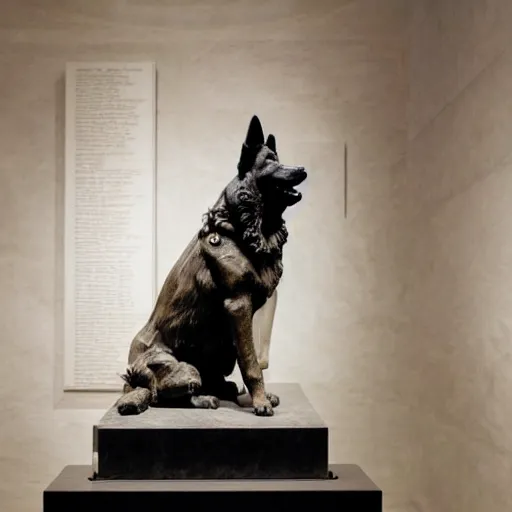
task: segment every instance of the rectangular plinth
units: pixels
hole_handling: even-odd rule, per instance
[[[266,512],[289,510],[344,510],[352,512],[382,512],[382,492],[357,465],[333,465],[329,467],[338,478],[333,480],[217,480],[191,481],[187,480],[133,481],[90,481],[91,466],[67,466],[44,492],[44,512],[58,512],[65,510],[76,512],[89,512],[95,510],[138,512],[142,510],[166,510],[170,508],[186,510],[231,510],[225,507],[239,507],[235,510]]]
[[[94,448],[96,463],[96,479],[154,480],[161,479],[277,479],[326,478],[328,473],[328,429],[310,404],[299,386],[294,384],[275,384],[268,389],[280,397],[281,403],[276,409],[273,417],[258,417],[253,414],[251,407],[243,407],[223,402],[217,410],[151,408],[137,416],[120,416],[114,407],[109,410],[94,429]]]

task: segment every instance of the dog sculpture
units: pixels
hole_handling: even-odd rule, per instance
[[[283,272],[282,251],[288,235],[282,215],[286,209],[300,201],[302,196],[294,187],[307,178],[304,168],[281,165],[278,158],[275,137],[270,134],[266,140],[259,120],[255,115],[251,120],[239,159],[237,176],[225,187],[217,201],[204,217],[203,225],[182,254],[166,278],[150,318],[131,343],[123,394],[116,404],[120,414],[139,414],[150,406],[189,406],[201,408],[218,408],[220,399],[236,402],[241,393],[235,383],[226,380],[238,363],[244,383],[252,399],[253,411],[256,415],[271,416],[280,399],[265,390],[262,370],[268,363],[259,364],[253,340],[252,321],[254,313],[273,297]]]

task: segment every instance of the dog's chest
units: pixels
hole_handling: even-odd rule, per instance
[[[273,293],[279,282],[283,270],[281,258],[266,258],[261,260],[252,258],[243,252],[233,239],[214,233],[201,240],[203,254],[208,267],[211,273],[212,281],[215,286],[229,294],[244,293],[251,295],[254,309],[260,308]]]
[[[256,271],[254,273],[254,278],[257,284],[252,290],[252,296],[253,310],[256,311],[262,307],[266,302],[268,298],[272,296],[279,282],[282,272],[282,266],[278,267],[278,261],[272,266],[264,266]]]

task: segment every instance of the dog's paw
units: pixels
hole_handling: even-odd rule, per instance
[[[272,393],[268,392],[267,391],[266,396],[273,408],[278,407],[280,403],[280,400],[278,396]]]
[[[267,400],[260,402],[262,403],[256,402],[254,403],[253,410],[254,414],[258,416],[273,416],[274,413],[273,408],[271,403],[267,398]]]
[[[137,415],[142,413],[148,409],[148,404],[126,403],[122,403],[117,406],[118,413],[123,416],[130,415]]]
[[[209,395],[201,395],[199,396],[191,396],[191,402],[194,407],[204,409],[217,409],[221,403],[217,397]]]
[[[148,389],[142,388],[137,389],[120,397],[116,404],[117,411],[121,415],[137,415],[147,410],[150,404],[151,398],[151,393]]]

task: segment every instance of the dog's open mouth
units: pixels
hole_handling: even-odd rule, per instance
[[[293,187],[285,187],[279,186],[278,189],[282,194],[288,197],[296,199],[300,199],[303,195],[297,190]]]
[[[303,168],[297,168],[296,174],[280,183],[277,187],[280,192],[289,200],[295,202],[299,201],[302,197],[302,195],[295,187],[302,183],[306,178],[307,175]]]
[[[307,174],[303,167],[293,167],[280,165],[278,169],[267,175],[264,187],[268,187],[267,190],[277,197],[279,202],[287,206],[291,206],[301,200],[302,194],[295,188],[307,178]]]

